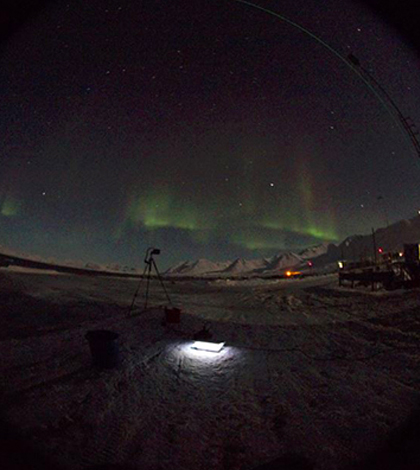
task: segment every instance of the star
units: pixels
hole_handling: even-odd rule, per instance
[[[329,48],[319,48],[316,40],[282,25],[282,21],[239,3],[218,16],[219,8],[206,1],[203,11],[185,1],[182,9],[170,5],[163,16],[155,9],[159,2],[110,3],[93,0],[89,7],[89,21],[80,23],[73,3],[67,0],[49,15],[40,15],[39,30],[56,31],[57,40],[45,47],[25,73],[20,75],[20,63],[31,63],[32,49],[10,43],[10,56],[18,57],[22,60],[8,63],[0,78],[0,88],[10,87],[10,92],[1,98],[8,119],[1,119],[0,155],[8,155],[7,171],[0,171],[0,210],[35,211],[30,221],[30,230],[49,230],[56,239],[57,256],[99,257],[97,261],[106,264],[106,257],[130,260],[132,239],[140,253],[147,249],[146,243],[168,244],[164,263],[175,264],[178,254],[186,259],[248,256],[257,245],[264,255],[325,239],[340,241],[355,233],[367,233],[384,220],[376,196],[383,191],[385,201],[395,201],[389,208],[389,221],[414,215],[419,192],[411,155],[382,105],[352,67],[337,66]],[[386,29],[355,11],[344,18],[321,6],[314,0],[308,0],[313,19],[300,19],[327,44],[335,44],[344,61],[350,51],[360,55],[363,65],[392,96],[396,85],[400,110],[420,122],[420,115],[411,98],[419,91],[415,56],[408,51],[392,56],[393,69],[408,72],[400,87],[386,65],[387,53],[397,44],[395,36],[386,37]],[[82,239],[88,229],[94,243],[112,237],[117,225],[119,230],[119,253],[112,243],[93,251]],[[28,220],[16,217],[14,225],[0,224],[0,244],[10,239],[10,230],[24,231]],[[67,244],[66,234],[56,221],[62,216],[75,231],[75,243]],[[26,44],[36,37],[36,28],[24,30]],[[96,33],[91,30],[90,18],[103,20]],[[403,193],[391,181],[404,181]],[[194,25],[194,44],[190,44],[192,30],[184,25]],[[316,58],[306,60],[316,48]],[[275,40],[280,30],[284,41]],[[375,43],[379,34],[385,43]],[[218,21],[206,21],[215,14]],[[238,26],[237,9],[242,23]]]

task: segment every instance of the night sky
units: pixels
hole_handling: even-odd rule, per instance
[[[157,246],[163,250],[159,262],[163,268],[185,259],[206,258],[217,260],[264,256],[327,241],[338,242],[350,234],[363,233],[401,219],[415,216],[420,208],[420,161],[397,122],[371,89],[343,60],[352,52],[387,91],[402,110],[420,126],[420,59],[392,27],[355,2],[340,0],[255,0],[255,4],[297,24],[235,0],[95,1],[54,2],[10,36],[0,49],[0,245],[5,249],[64,262],[75,261],[140,265],[147,246]]]

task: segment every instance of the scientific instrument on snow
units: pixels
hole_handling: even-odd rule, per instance
[[[140,289],[142,280],[146,277],[146,283],[145,300],[144,309],[147,310],[148,298],[149,294],[150,280],[152,276],[152,269],[154,268],[157,277],[164,291],[169,304],[170,304],[173,309],[173,305],[164,284],[156,263],[154,259],[154,255],[159,255],[161,251],[159,248],[149,247],[146,251],[145,260],[144,258],[145,266],[144,271],[138,287],[134,295],[132,303],[130,309],[130,314],[134,306],[136,298]]]

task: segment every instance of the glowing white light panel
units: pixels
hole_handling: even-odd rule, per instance
[[[208,351],[217,353],[221,351],[225,344],[224,342],[219,343],[215,343],[199,341],[195,341],[191,347],[194,349]]]

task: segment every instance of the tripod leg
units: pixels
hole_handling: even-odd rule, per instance
[[[152,266],[150,261],[148,264],[147,282],[146,286],[145,301],[144,307],[145,311],[147,309],[148,299],[149,289],[151,274]]]
[[[143,274],[140,280],[136,291],[133,298],[129,311],[129,315],[130,315],[132,311],[138,294],[142,281],[144,278],[145,277],[148,266],[147,264],[144,269]]]
[[[165,293],[167,299],[172,308],[173,306],[173,305],[166,289],[160,274],[155,261],[153,259],[153,265],[157,274],[158,278],[163,289]]]

